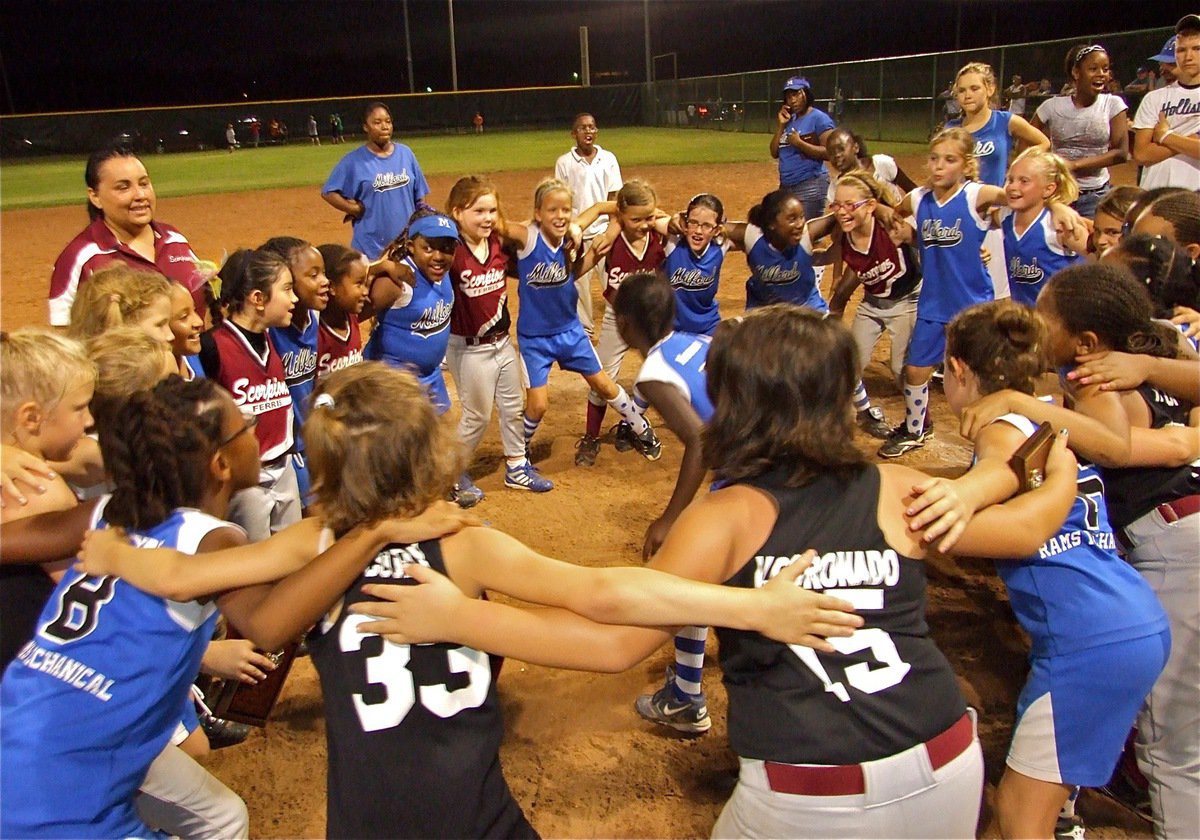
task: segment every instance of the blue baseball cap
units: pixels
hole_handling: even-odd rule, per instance
[[[1176,62],[1175,49],[1177,36],[1171,36],[1164,44],[1162,49],[1159,54],[1151,57],[1149,59],[1157,62],[1175,64]]]
[[[785,91],[801,91],[799,90],[811,91],[811,87],[810,83],[805,77],[797,75],[787,79],[783,89]]]
[[[450,238],[457,239],[460,233],[454,221],[445,215],[432,215],[422,217],[410,224],[408,228],[408,234],[409,238],[421,235],[427,239],[442,238]]]

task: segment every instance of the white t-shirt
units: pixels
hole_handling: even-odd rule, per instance
[[[1024,85],[1015,85],[1006,90],[1010,98],[1008,109],[1012,114],[1023,116],[1025,112],[1025,108],[1026,102]]]
[[[895,183],[898,173],[898,165],[893,157],[883,154],[876,154],[871,156],[873,175],[879,183],[890,190],[893,201],[898,203],[903,197],[903,193]],[[835,197],[838,175],[831,172],[830,183],[827,192],[827,205],[833,202]]]
[[[1127,105],[1120,96],[1102,92],[1093,103],[1085,108],[1077,107],[1070,96],[1057,96],[1043,102],[1036,110],[1036,116],[1046,128],[1053,151],[1068,160],[1076,160],[1105,154],[1109,149],[1111,119],[1127,109]],[[1076,176],[1081,190],[1093,190],[1104,186],[1110,179],[1109,169],[1105,168],[1093,176]]]
[[[1160,113],[1166,113],[1168,126],[1177,134],[1191,136],[1200,133],[1200,85],[1185,87],[1177,83],[1146,93],[1139,106],[1131,127],[1135,129],[1154,129]],[[1143,189],[1151,189],[1164,186],[1172,186],[1195,190],[1200,189],[1200,159],[1177,154],[1166,160],[1144,168],[1140,184]]]
[[[577,149],[573,148],[559,157],[555,167],[555,177],[568,185],[572,191],[573,211],[577,215],[598,202],[607,200],[610,193],[618,190],[624,185],[617,158],[597,144],[591,162],[579,156]],[[603,215],[584,232],[584,239],[593,238],[604,231],[608,223],[608,217]]]

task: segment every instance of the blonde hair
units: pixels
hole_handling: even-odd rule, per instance
[[[863,169],[853,169],[840,176],[836,183],[837,187],[845,186],[858,189],[863,196],[884,204],[890,207],[895,205],[894,194],[887,186],[875,178],[873,174]]]
[[[567,184],[557,178],[549,177],[539,182],[535,189],[534,202],[534,208],[540,210],[544,200],[549,193],[560,191],[566,192],[569,196],[573,196],[571,189]]]
[[[456,431],[438,416],[429,396],[413,375],[380,362],[365,362],[333,373],[317,382],[303,435],[314,491],[326,522],[338,535],[357,525],[377,522],[391,515],[416,515],[435,501],[445,497],[461,467],[463,457]]]
[[[1044,179],[1055,186],[1055,190],[1046,201],[1070,204],[1079,197],[1079,187],[1065,160],[1057,154],[1037,147],[1030,147],[1017,156],[1012,165],[1025,161],[1029,161],[1037,165]]]
[[[998,92],[996,78],[993,69],[989,64],[981,62],[970,62],[962,67],[955,75],[955,87],[957,87],[958,80],[965,74],[973,73],[980,75],[983,80],[985,87],[989,89],[989,103],[994,104]]]
[[[53,410],[73,384],[95,380],[95,368],[80,342],[59,334],[36,328],[24,328],[9,332],[0,332],[0,398],[6,418],[20,403],[33,401],[46,411]]]
[[[653,206],[657,204],[657,197],[653,188],[645,180],[635,178],[626,181],[617,193],[616,202],[618,210],[623,211],[629,207],[638,206]]]
[[[979,164],[974,154],[975,140],[970,132],[960,127],[941,129],[930,141],[929,148],[931,153],[935,147],[944,143],[953,143],[964,158],[964,174],[967,180],[978,180],[979,174]]]
[[[158,296],[171,297],[171,282],[161,274],[139,270],[119,263],[98,271],[80,286],[71,308],[68,336],[85,341],[109,329],[128,324]]]
[[[105,332],[88,340],[86,353],[95,366],[96,380],[91,410],[97,426],[104,425],[104,421],[131,393],[150,389],[162,379],[166,358],[172,355],[169,346],[151,337],[139,328],[123,326]]]

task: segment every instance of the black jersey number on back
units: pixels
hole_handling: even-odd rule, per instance
[[[1083,502],[1085,506],[1085,521],[1088,529],[1094,531],[1099,529],[1099,515],[1100,507],[1103,503],[1104,486],[1102,480],[1096,475],[1077,480],[1077,495]]]
[[[902,660],[894,642],[885,630],[877,628],[866,628],[855,631],[851,636],[842,638],[832,637],[827,640],[841,654],[851,654],[868,649],[882,667],[874,667],[863,661],[843,667],[844,682],[832,680],[826,667],[814,649],[797,645],[788,645],[800,661],[820,679],[826,691],[833,694],[843,702],[850,702],[850,697],[846,684],[866,694],[875,694],[900,683],[911,669],[911,665]]]
[[[450,718],[462,710],[480,707],[486,700],[491,679],[490,661],[487,654],[470,648],[460,647],[446,651],[449,672],[467,674],[467,686],[452,690],[442,684],[417,686],[409,666],[411,647],[384,641],[379,654],[367,657],[365,661],[367,682],[383,688],[385,696],[381,702],[366,703],[362,694],[353,694],[354,706],[363,730],[369,732],[392,728],[401,724],[418,699],[428,711],[442,718]],[[366,636],[356,630],[360,624],[373,620],[370,615],[347,615],[339,632],[339,647],[343,653],[359,651]]]
[[[82,576],[63,591],[58,613],[39,633],[45,637],[61,643],[69,643],[90,634],[97,626],[100,608],[112,599],[116,578],[111,576],[99,577]]]

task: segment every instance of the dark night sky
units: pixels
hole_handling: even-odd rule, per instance
[[[0,47],[6,84],[0,104],[3,113],[206,103],[251,100],[395,93],[408,91],[401,0],[4,0],[0,13]],[[1171,25],[1195,4],[1180,1],[1032,0],[839,0],[650,0],[652,53],[677,51],[680,77],[955,49],[956,11],[960,11],[962,48]],[[593,84],[601,73],[622,74],[620,81],[644,80],[643,4],[637,0],[454,0],[459,89],[569,84],[579,61],[578,26],[589,25]],[[449,29],[446,0],[408,0],[415,77],[418,88],[450,89]]]

